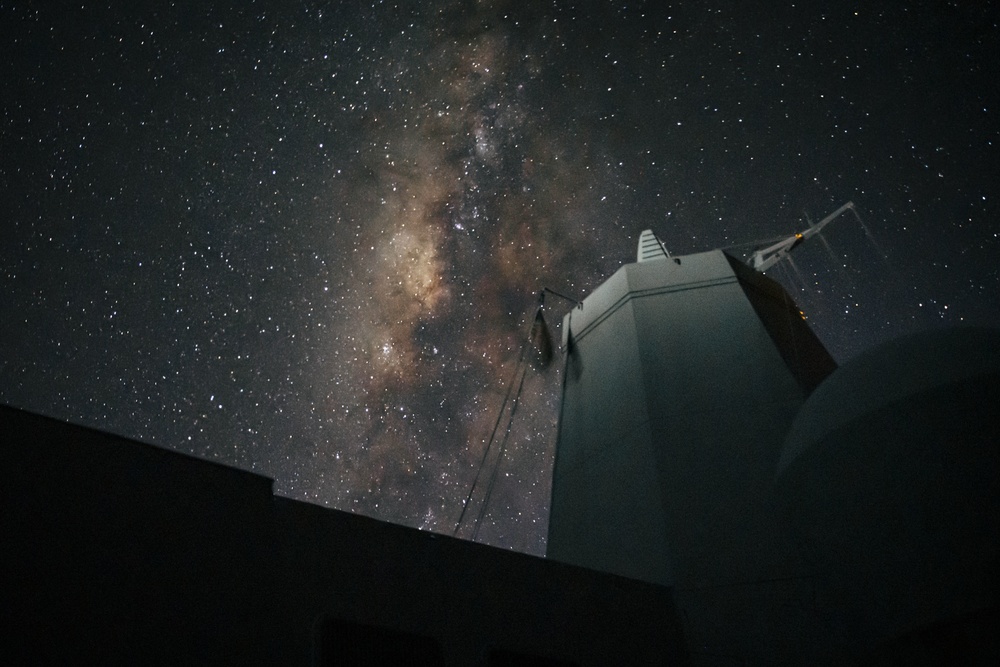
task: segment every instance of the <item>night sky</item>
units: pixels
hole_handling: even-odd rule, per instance
[[[1000,226],[995,185],[1000,169],[1000,9],[987,1],[745,2],[317,2],[77,3],[0,1],[0,402],[272,476],[278,494],[449,534],[454,530],[516,365],[542,285],[580,299],[634,256],[640,231],[652,227],[673,254],[744,245],[795,231],[853,200],[864,224],[846,214],[769,274],[785,283],[832,354],[841,362],[880,341],[925,328],[963,324],[1000,326]],[[560,380],[560,362],[529,372],[479,540],[533,553],[543,553]],[[546,316],[555,333],[568,305],[549,298]],[[472,505],[460,534],[469,535],[479,505]]]

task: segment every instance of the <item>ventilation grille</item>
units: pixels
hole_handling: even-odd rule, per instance
[[[638,248],[637,262],[642,262],[659,259],[667,259],[668,256],[663,247],[652,231],[647,229],[641,233]]]

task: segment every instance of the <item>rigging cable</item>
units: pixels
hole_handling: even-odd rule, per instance
[[[530,343],[530,333],[528,339],[522,342],[521,353],[510,381],[495,423],[473,482],[463,505],[462,511],[453,532],[453,536],[457,536],[477,486],[485,464],[496,438],[497,431],[511,397],[515,382],[520,372],[521,378],[506,431],[509,433],[513,417],[513,413],[520,395],[526,369],[525,359]],[[483,507],[476,521],[475,533],[478,533],[479,524],[486,504],[486,499],[484,499]],[[499,459],[503,454],[503,447],[501,447],[496,466],[499,467]],[[488,492],[492,492],[492,480]],[[506,442],[506,434],[503,441]]]
[[[527,364],[522,364],[521,377],[517,391],[515,393],[506,428],[498,453],[496,463],[494,466],[487,489],[474,525],[472,538],[475,542],[479,532],[481,521],[489,504],[508,440],[511,430],[515,413],[519,404],[519,400],[527,372]]]

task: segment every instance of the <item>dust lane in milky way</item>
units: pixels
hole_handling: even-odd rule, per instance
[[[500,20],[475,17],[432,32],[418,31],[384,47],[392,67],[367,74],[390,79],[399,96],[365,109],[365,144],[358,147],[359,158],[336,176],[348,182],[356,215],[335,220],[330,238],[343,239],[343,229],[355,230],[342,268],[359,284],[338,303],[339,321],[323,332],[335,354],[310,372],[342,444],[331,453],[341,461],[334,503],[407,522],[414,505],[425,507],[419,525],[445,532],[453,527],[462,504],[455,502],[481,460],[526,333],[524,325],[544,280],[566,282],[552,271],[573,257],[582,264],[596,260],[591,237],[583,248],[579,233],[592,218],[587,195],[596,185],[590,162],[560,145],[557,130],[527,92],[544,74],[531,44],[517,43]],[[538,506],[548,494],[546,458],[551,458],[557,372],[529,378],[526,396],[536,395],[535,406],[521,409],[509,453],[517,462],[517,493],[498,493],[508,512],[538,526],[543,522]],[[316,479],[316,495],[330,494],[323,479]]]

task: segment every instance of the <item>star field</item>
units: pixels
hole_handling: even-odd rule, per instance
[[[845,217],[769,273],[785,284],[840,362],[880,341],[937,325],[1000,325],[1000,237],[995,182],[1000,169],[1000,10],[980,2],[753,3],[439,2],[416,3],[262,2],[110,7],[97,3],[0,2],[0,217],[4,237],[0,249],[0,401],[272,476],[278,494],[451,534],[495,423],[543,285],[580,299],[633,256],[640,231],[651,227],[674,254],[732,247],[791,233],[851,200],[862,222]],[[543,553],[560,379],[558,363],[529,373],[479,539],[530,553]],[[554,333],[566,305],[553,301],[546,308]]]

